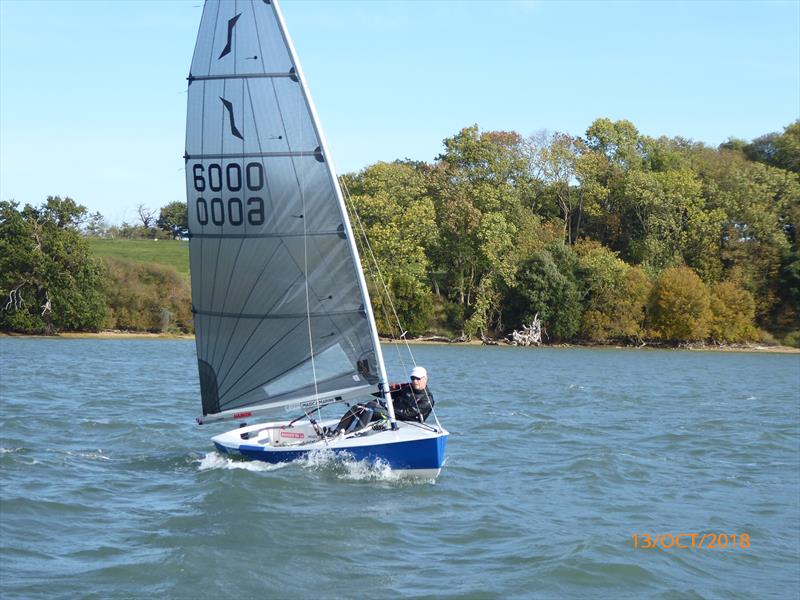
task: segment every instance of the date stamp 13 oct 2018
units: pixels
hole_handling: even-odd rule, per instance
[[[703,533],[691,532],[689,533],[657,533],[653,534],[647,533],[632,533],[633,548],[638,549],[653,549],[659,547],[666,550],[675,548],[684,549],[750,549],[750,534]]]

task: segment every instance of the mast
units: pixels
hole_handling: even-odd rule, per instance
[[[293,63],[300,83],[302,92],[312,118],[313,126],[319,139],[328,174],[334,189],[339,206],[359,285],[369,326],[377,363],[379,380],[378,385],[386,403],[392,429],[398,429],[391,397],[386,369],[371,303],[355,239],[338,179],[333,165],[325,136],[322,130],[316,109],[308,89],[304,74],[292,41],[287,29],[277,0],[271,0],[279,26]]]

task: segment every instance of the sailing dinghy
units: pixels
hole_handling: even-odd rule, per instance
[[[345,453],[357,460],[382,461],[394,470],[435,477],[442,468],[447,432],[435,418],[435,424],[396,421],[385,367],[368,293],[346,207],[312,100],[278,6],[274,0],[206,0],[189,75],[186,144],[186,174],[193,309],[202,404],[201,424],[228,420],[241,422],[238,428],[212,438],[219,452],[274,463],[292,461],[319,450]],[[389,418],[385,426],[376,423],[345,435],[327,436],[326,429],[335,425],[345,405],[376,393],[383,397]],[[322,419],[323,407],[338,407],[334,418]],[[259,417],[275,420],[251,425],[242,421]]]

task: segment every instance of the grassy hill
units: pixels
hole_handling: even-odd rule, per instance
[[[188,277],[189,269],[188,241],[176,240],[134,240],[112,239],[89,238],[90,249],[98,257],[106,256],[148,264],[157,264],[170,266],[174,268],[181,274]]]

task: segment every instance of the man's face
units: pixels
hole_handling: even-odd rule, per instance
[[[411,384],[412,388],[416,391],[421,391],[425,389],[427,382],[427,377],[420,378],[412,377],[411,380]]]

